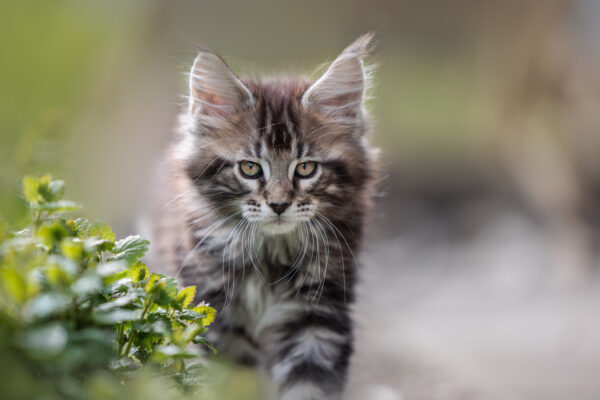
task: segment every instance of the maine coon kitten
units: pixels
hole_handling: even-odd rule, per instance
[[[197,285],[197,300],[205,300],[218,310],[217,320],[209,332],[209,340],[236,360],[261,366],[268,372],[281,398],[287,400],[341,399],[353,346],[353,335],[350,311],[357,274],[356,256],[372,194],[375,175],[375,154],[365,139],[369,123],[364,107],[369,72],[363,62],[371,47],[372,35],[364,35],[343,51],[316,81],[300,78],[238,79],[218,55],[211,51],[201,51],[194,62],[189,78],[189,106],[182,116],[176,143],[169,152],[161,211],[155,217],[155,241],[169,273],[177,273],[182,285]]]

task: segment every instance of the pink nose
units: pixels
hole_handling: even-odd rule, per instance
[[[280,215],[289,207],[290,203],[284,202],[286,203],[270,203],[268,204],[276,214]]]

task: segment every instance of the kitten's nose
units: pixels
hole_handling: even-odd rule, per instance
[[[280,215],[289,207],[290,203],[286,202],[282,202],[284,203],[270,203],[268,204],[276,214]]]

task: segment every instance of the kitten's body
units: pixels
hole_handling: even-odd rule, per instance
[[[282,399],[341,399],[352,348],[352,324],[349,307],[353,300],[357,265],[353,254],[359,245],[374,178],[374,157],[364,138],[368,125],[362,106],[366,83],[362,59],[366,54],[371,38],[365,35],[348,48],[316,83],[302,79],[238,80],[213,52],[201,53],[192,68],[190,108],[183,116],[176,143],[169,153],[161,202],[162,207],[156,219],[155,242],[170,273],[178,273],[182,284],[198,286],[197,299],[207,301],[219,311],[217,320],[209,332],[209,339],[238,361],[262,366],[270,374]],[[260,170],[260,175],[250,177],[243,172],[242,163],[252,171]],[[313,166],[312,175],[302,176],[299,171]]]

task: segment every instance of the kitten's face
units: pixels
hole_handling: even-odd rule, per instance
[[[191,100],[189,109],[185,159],[189,177],[215,213],[233,220],[243,219],[256,226],[266,235],[279,235],[293,232],[312,222],[317,225],[331,219],[352,218],[350,204],[358,201],[369,175],[369,154],[363,138],[366,123],[362,108],[365,83],[365,75],[359,50],[348,48],[332,65],[322,78],[313,83],[302,79],[243,81],[236,78],[219,57],[211,53],[201,54],[195,62],[190,83]]]
[[[242,216],[252,222],[257,222],[263,231],[270,234],[278,234],[290,232],[297,228],[299,223],[308,221],[315,217],[317,212],[319,199],[318,186],[324,168],[316,157],[305,157],[301,154],[293,154],[293,151],[275,151],[267,148],[263,157],[253,157],[249,154],[237,162],[233,169],[236,177],[247,190],[248,194],[244,195],[240,200]]]

